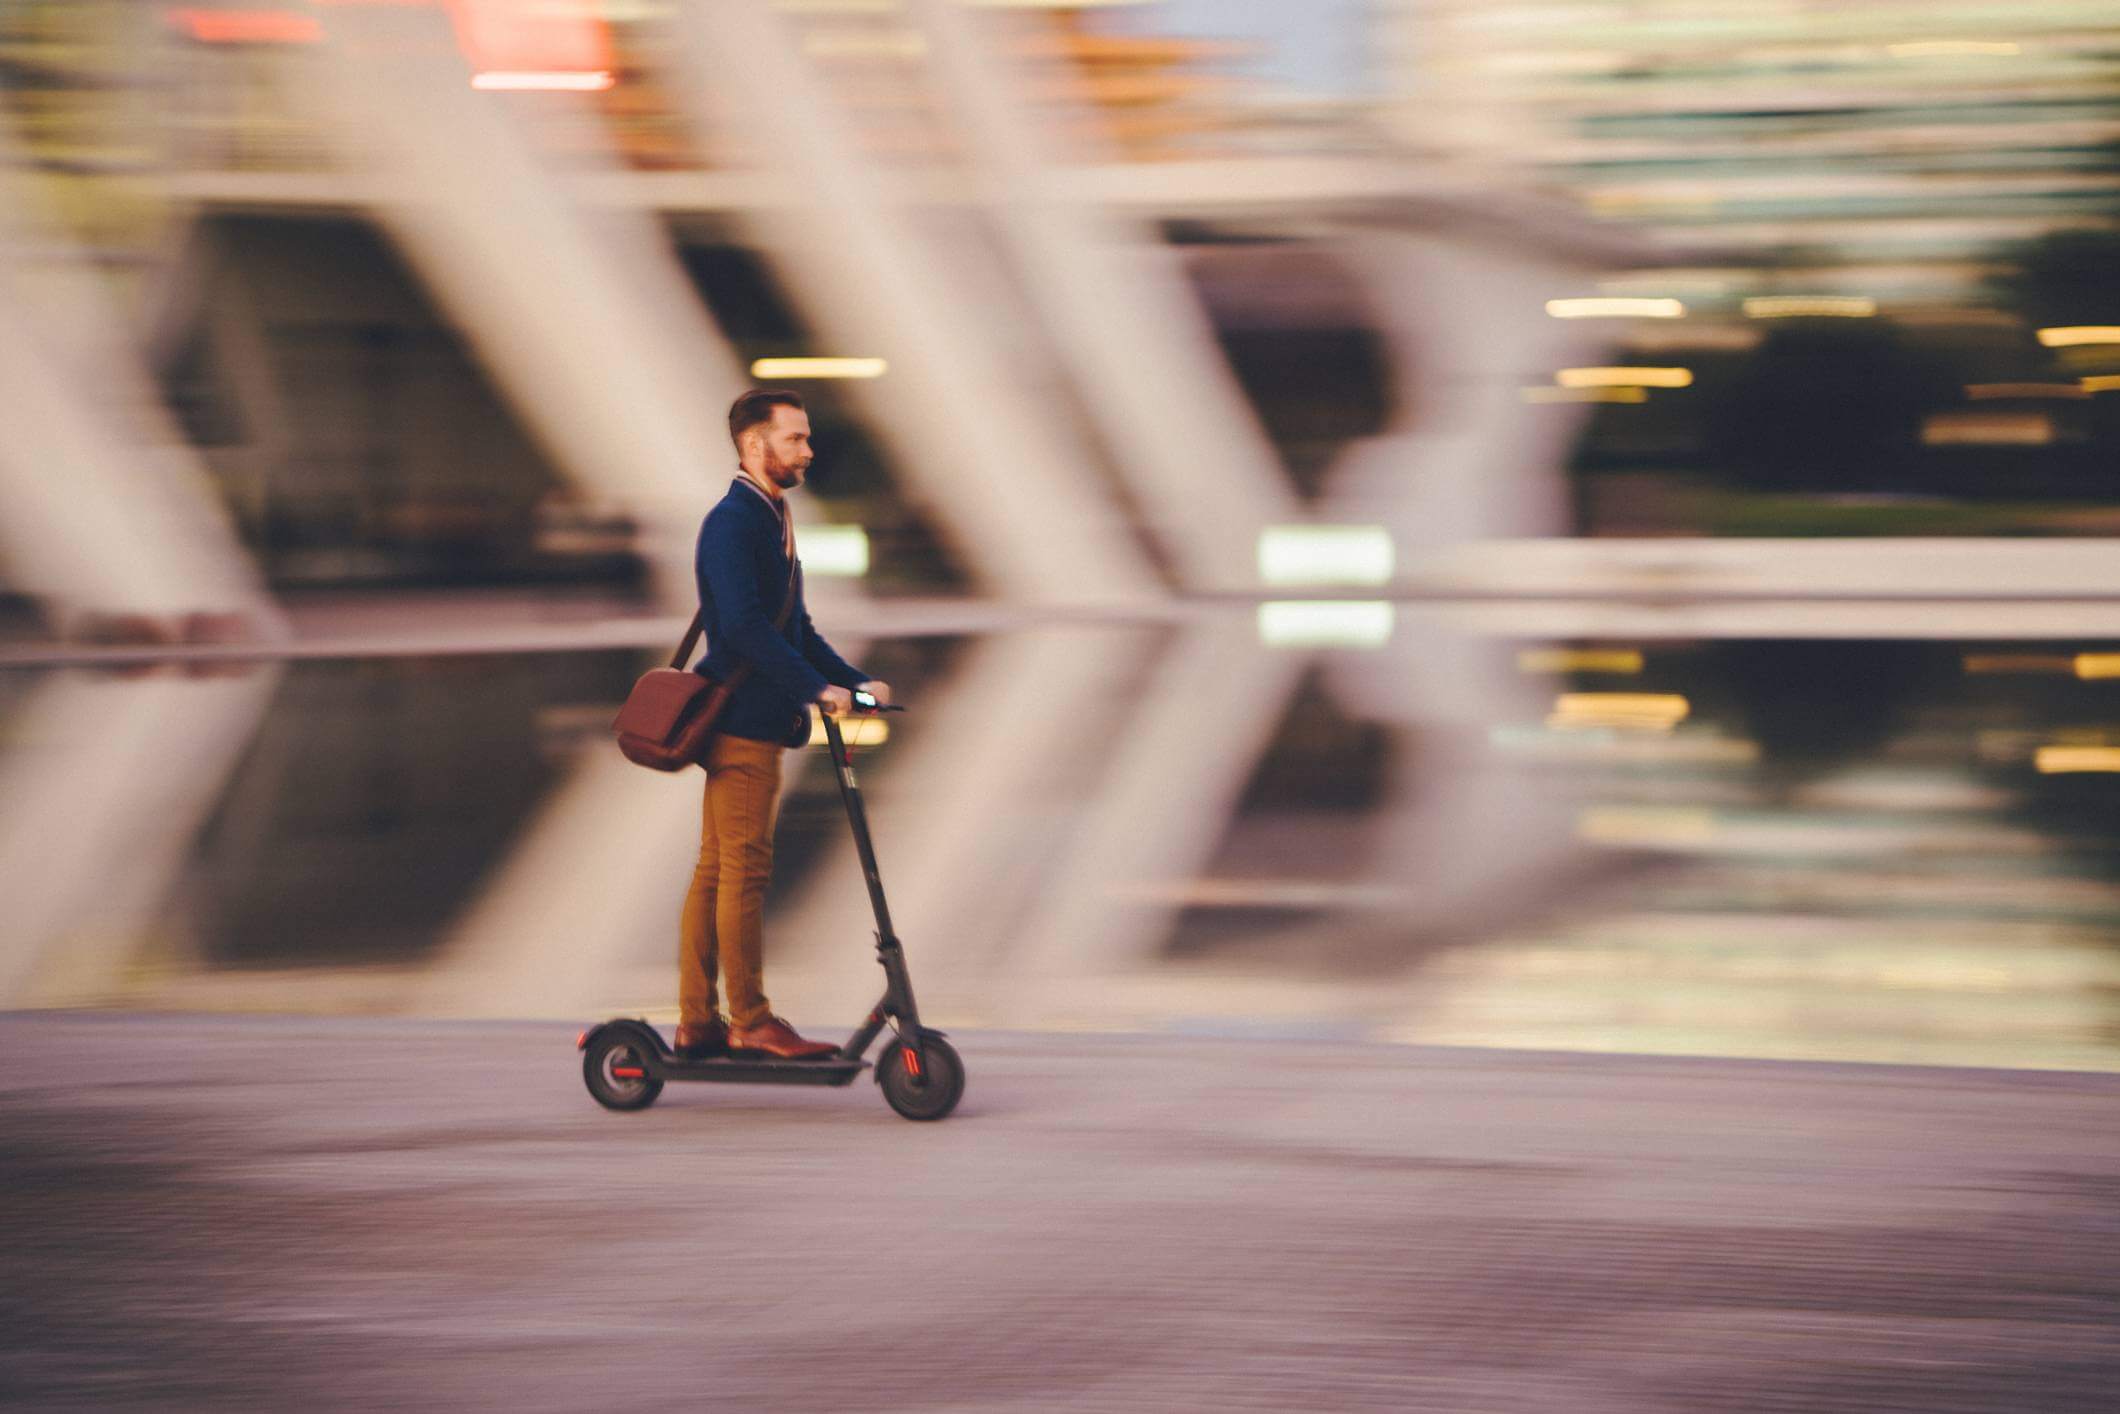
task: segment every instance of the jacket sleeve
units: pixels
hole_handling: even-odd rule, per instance
[[[803,657],[832,684],[852,690],[869,680],[869,676],[842,658],[816,629],[804,604],[799,613],[800,639]]]
[[[711,596],[723,638],[741,657],[781,689],[805,703],[813,701],[827,682],[772,625],[771,618],[780,605],[765,606],[759,597],[759,536],[750,532],[737,514],[709,515],[700,538],[695,569],[702,592]]]

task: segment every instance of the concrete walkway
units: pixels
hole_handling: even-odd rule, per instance
[[[2112,1410],[2120,1372],[2120,1077],[1166,1038],[961,1035],[971,1082],[959,1116],[937,1126],[898,1120],[865,1079],[846,1092],[673,1087],[644,1114],[608,1115],[583,1093],[572,1026],[28,1013],[0,1018],[0,1405],[37,1409],[1428,1410],[1449,1411]]]

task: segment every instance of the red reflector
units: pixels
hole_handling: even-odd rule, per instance
[[[586,1044],[590,1034],[589,1030],[584,1030],[577,1035],[577,1049],[582,1050],[586,1048]]]
[[[909,1074],[917,1079],[921,1074],[921,1065],[918,1053],[911,1047],[902,1048],[904,1060]]]
[[[644,1069],[637,1067],[613,1067],[610,1072],[615,1078],[628,1079],[644,1078],[646,1073]]]

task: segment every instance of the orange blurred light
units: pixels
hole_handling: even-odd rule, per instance
[[[2052,348],[2110,344],[2120,344],[2120,326],[2059,326],[2043,328],[2037,331],[2037,338],[2042,345]]]
[[[1518,670],[1524,673],[1552,673],[1589,672],[1634,675],[1642,672],[1645,660],[1640,649],[1535,649],[1520,651],[1517,656]]]
[[[588,6],[556,6],[541,0],[447,0],[459,46],[475,71],[474,84],[480,88],[592,90],[610,88],[615,61],[607,23]]]
[[[170,22],[187,37],[197,42],[216,44],[292,44],[317,42],[321,36],[321,24],[315,17],[279,9],[243,10],[186,7],[173,10],[169,15]]]
[[[1645,387],[1678,388],[1690,386],[1694,380],[1691,370],[1677,367],[1604,366],[1558,370],[1555,381],[1563,388],[1618,387]]]
[[[314,0],[321,7],[444,8],[448,12],[460,51],[471,64],[474,87],[492,90],[539,90],[594,91],[612,88],[616,64],[608,24],[593,3],[557,3],[553,0]]]
[[[2034,758],[2035,769],[2042,774],[2104,773],[2120,772],[2120,747],[2058,744],[2037,747]]]
[[[1668,732],[1691,713],[1688,699],[1678,694],[1583,692],[1559,694],[1545,725],[1552,729],[1577,730],[1598,727]]]

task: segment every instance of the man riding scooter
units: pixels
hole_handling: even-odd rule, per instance
[[[817,631],[806,612],[787,494],[802,484],[813,457],[808,414],[798,393],[752,389],[732,404],[727,424],[739,458],[738,475],[701,526],[695,565],[708,652],[694,669],[725,683],[741,664],[752,668],[730,696],[706,755],[700,853],[680,918],[678,1055],[689,1060],[742,1052],[792,1059],[832,1056],[837,1046],[806,1040],[771,1010],[762,985],[763,904],[771,871],[782,750],[808,740],[810,705],[837,715],[853,710],[853,689],[888,704],[891,689],[843,660]],[[717,969],[728,1006],[726,1021],[716,1005]]]

